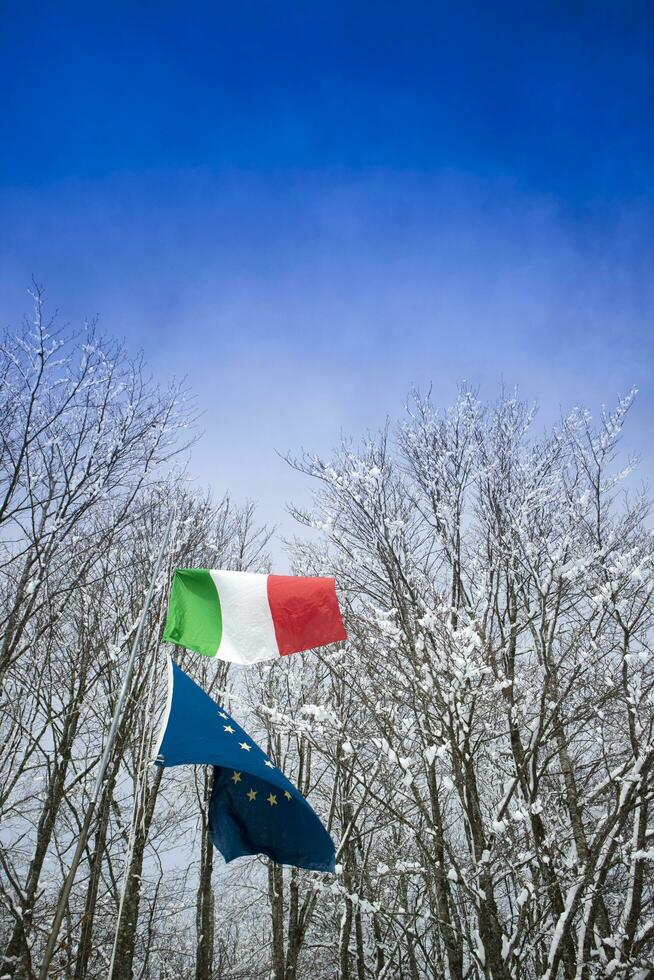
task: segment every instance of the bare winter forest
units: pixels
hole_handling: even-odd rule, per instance
[[[114,979],[276,980],[646,978],[654,976],[654,662],[652,652],[654,549],[649,500],[616,448],[632,396],[597,418],[576,407],[545,433],[529,404],[505,394],[485,405],[467,388],[449,409],[415,393],[405,414],[375,437],[343,443],[330,459],[307,455],[290,462],[315,489],[311,508],[295,511],[294,571],[336,575],[349,642],[244,671],[179,650],[173,655],[217,700],[221,699],[299,787],[328,826],[337,846],[337,876],[296,871],[253,857],[224,866],[203,823],[210,786],[205,769],[151,767],[164,688],[166,649],[159,643],[172,568],[180,566],[268,570],[270,536],[251,503],[235,503],[221,484],[209,495],[194,490],[187,452],[197,433],[192,394],[182,387],[160,391],[142,363],[92,329],[70,337],[48,321],[37,293],[34,316],[2,339],[0,351],[0,976],[25,979],[37,975],[58,896],[84,814],[163,529],[174,508],[174,530],[97,815],[66,913],[51,977],[106,978],[115,943]]]

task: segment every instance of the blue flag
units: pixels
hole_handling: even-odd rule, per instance
[[[335,872],[335,853],[332,839],[318,817],[299,791],[267,757],[240,726],[169,658],[168,698],[156,764],[164,767],[188,764],[208,764],[214,766],[213,788],[210,803],[209,821],[212,840],[227,862],[244,855],[265,854],[275,862],[326,872]]]

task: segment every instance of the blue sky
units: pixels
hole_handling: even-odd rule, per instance
[[[283,521],[285,501],[303,495],[297,479],[274,454],[306,448],[328,450],[343,432],[357,434],[400,412],[408,387],[433,383],[435,401],[446,406],[463,378],[493,397],[502,381],[542,404],[543,422],[579,401],[595,409],[635,383],[641,388],[628,442],[651,471],[654,275],[654,10],[648,2],[516,3],[114,3],[5,4],[0,15],[0,310],[7,325],[28,308],[27,288],[33,274],[71,323],[98,314],[104,327],[144,351],[159,376],[186,374],[197,392],[206,432],[191,465],[201,481],[259,499],[267,520]]]

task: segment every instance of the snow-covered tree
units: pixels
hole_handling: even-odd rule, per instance
[[[42,295],[36,290],[34,317],[0,345],[0,977],[32,978],[38,968],[124,674],[125,662],[169,512],[176,511],[173,536],[145,629],[130,694],[51,970],[53,978],[105,978],[113,958],[113,977],[195,980],[423,980],[649,978],[654,960],[653,699],[654,541],[647,493],[630,490],[631,465],[623,460],[618,441],[634,394],[595,420],[578,408],[545,433],[536,429],[534,409],[509,394],[485,405],[467,388],[447,412],[415,393],[403,420],[359,444],[345,441],[329,460],[308,454],[292,464],[316,485],[312,506],[293,511],[301,529],[290,551],[297,573],[336,575],[349,641],[243,671],[178,650],[182,666],[231,710],[308,798],[336,840],[336,876],[281,868],[257,856],[226,867],[213,849],[207,824],[211,772],[150,767],[163,686],[165,649],[160,643],[170,572],[175,565],[268,571],[267,530],[257,527],[254,508],[190,490],[176,462],[193,438],[193,405],[183,387],[160,391],[137,361],[93,327],[69,338],[45,319]]]
[[[350,934],[349,898],[344,897],[347,941],[339,976],[349,976],[349,956],[361,976],[574,977],[647,975],[654,948],[651,809],[654,765],[652,630],[654,553],[647,497],[620,493],[630,466],[615,470],[619,436],[632,395],[596,422],[577,409],[545,435],[534,435],[534,411],[512,396],[484,406],[466,389],[449,412],[437,413],[429,399],[414,397],[405,423],[356,449],[345,443],[331,461],[307,456],[295,465],[320,482],[313,508],[295,515],[330,544],[298,542],[295,555],[302,569],[336,573],[346,607],[350,639],[343,651],[319,657],[330,676],[324,702],[336,715],[331,737],[315,735],[315,749],[328,759],[347,813],[355,813],[356,833],[342,870],[343,891],[366,903],[366,940]]]

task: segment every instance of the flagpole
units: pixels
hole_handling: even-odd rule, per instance
[[[38,980],[46,980],[77,869],[86,845],[94,812],[101,795],[102,787],[112,752],[115,738],[129,690],[139,644],[163,558],[170,538],[175,512],[173,507],[159,550],[155,566],[130,652],[127,668],[98,770],[95,785],[79,835],[77,844],[56,909]]]

